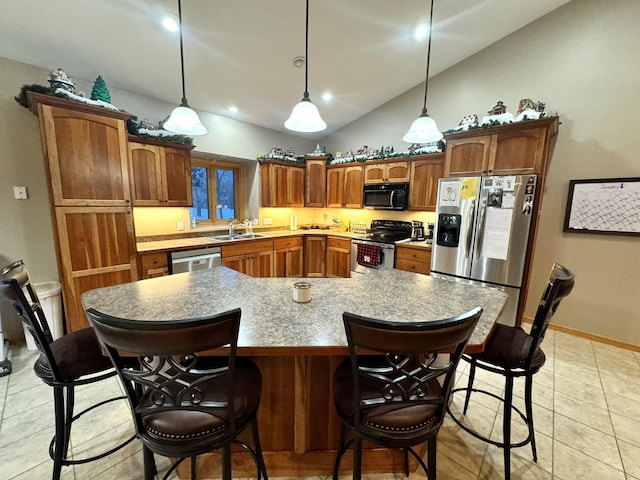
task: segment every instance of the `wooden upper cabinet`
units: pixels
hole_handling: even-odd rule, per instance
[[[43,150],[50,177],[51,197],[55,206],[81,206],[85,205],[124,206],[130,205],[130,193],[127,163],[127,135],[124,120],[42,103],[37,103],[38,115],[41,121],[41,133],[44,137]]]
[[[354,165],[340,166],[331,168],[327,168],[327,207],[362,208],[363,172],[363,166],[359,165]]]
[[[487,172],[489,161],[489,156],[491,149],[491,135],[480,137],[476,137],[468,139],[459,139],[447,141],[446,150],[446,176],[461,176],[480,175]]]
[[[129,152],[129,165],[131,178],[133,206],[191,206],[192,202],[190,146],[183,148],[173,147],[130,141],[128,146]]]
[[[305,199],[304,197],[305,183],[305,167],[302,165],[287,165],[283,163],[275,163],[269,162],[260,166],[261,178],[261,207],[303,207]]]
[[[392,162],[386,161],[385,162],[375,163],[366,163],[364,169],[364,184],[387,183],[404,183],[409,182],[410,176],[410,169],[408,161],[390,161]]]
[[[550,156],[550,138],[557,136],[558,117],[551,117],[539,120],[520,122],[493,127],[487,130],[460,132],[447,136],[445,171],[445,176],[502,175],[529,174],[543,174],[545,169],[545,159]]]
[[[305,176],[305,207],[325,207],[326,201],[326,159],[324,157],[316,159],[307,158]]]
[[[498,175],[503,173],[516,174],[526,174],[539,173],[540,171],[544,153],[545,135],[546,130],[543,128],[535,128],[513,132],[508,132],[496,134],[493,140],[495,150],[491,156],[493,162],[490,168],[493,174]]]
[[[410,187],[409,192],[409,210],[436,211],[438,180],[444,176],[444,153],[440,154],[431,154],[429,159],[411,161]]]

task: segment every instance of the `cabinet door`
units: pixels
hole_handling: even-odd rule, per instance
[[[304,261],[305,265],[304,274],[305,277],[325,277],[326,266],[325,262],[326,248],[326,236],[314,236],[305,237],[304,256]]]
[[[489,166],[489,172],[494,175],[511,174],[532,174],[540,172],[544,154],[545,136],[546,129],[542,128],[534,128],[536,129],[522,130],[514,132],[506,132],[495,135],[495,140]]]
[[[269,165],[271,180],[271,206],[276,207],[289,207],[289,202],[288,186],[289,178],[289,171],[287,166],[275,164]]]
[[[133,206],[158,206],[163,204],[164,197],[163,193],[161,160],[160,147],[132,142],[129,142],[129,164]]]
[[[337,277],[348,278],[350,277],[351,259],[351,243],[349,239],[331,237],[327,237],[327,250],[326,265],[327,277]]]
[[[162,147],[163,158],[162,167],[162,176],[164,196],[166,206],[181,206],[185,207],[192,206],[191,156],[189,150],[170,147]]]
[[[249,255],[250,271],[251,269],[250,275],[254,277],[273,277],[273,251],[263,252],[254,253]]]
[[[339,208],[343,206],[344,199],[345,167],[340,167],[336,168],[327,169],[327,207]]]
[[[410,173],[409,162],[403,161],[405,162],[392,162],[386,164],[386,181],[391,182],[408,182],[410,178]]]
[[[363,167],[359,165],[357,166],[353,166],[345,167],[345,174],[344,195],[343,206],[346,208],[362,208],[363,184]]]
[[[386,170],[384,164],[370,164],[364,166],[364,183],[368,184],[383,183],[385,182]]]
[[[221,262],[223,266],[227,267],[242,273],[250,275],[251,274],[250,255],[237,255],[224,258],[223,257]]]
[[[491,149],[491,135],[461,139],[452,139],[447,142],[445,168],[445,176],[466,176],[481,175],[487,170],[489,163],[489,157]]]
[[[81,294],[89,290],[138,280],[132,216],[130,207],[57,207],[54,211],[58,236],[58,245],[59,249],[58,266],[62,278],[65,315],[68,331],[72,332],[89,326],[81,301]]]
[[[303,207],[304,205],[305,167],[292,167],[288,167],[288,178],[287,182],[288,198],[288,206],[293,207]]]
[[[287,277],[295,278],[299,278],[303,276],[303,249],[302,245],[297,247],[292,247],[287,253],[286,261],[287,263]]]
[[[411,171],[409,195],[409,210],[436,211],[438,180],[444,176],[444,155],[439,155],[435,159],[415,161],[411,163]]]
[[[324,207],[326,200],[326,159],[314,160],[307,159],[305,175],[305,207]]]
[[[130,193],[128,169],[127,135],[124,120],[106,117],[43,104],[39,104],[39,113],[44,141],[44,151],[51,180],[51,187],[54,206],[81,206],[85,205],[116,206],[130,206]]]

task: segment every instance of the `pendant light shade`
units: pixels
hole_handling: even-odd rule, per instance
[[[403,137],[404,141],[410,143],[417,143],[421,144],[437,142],[443,138],[443,134],[438,129],[435,121],[428,115],[426,106],[428,86],[432,30],[433,8],[434,0],[431,0],[430,17],[429,22],[428,41],[425,85],[424,100],[421,115],[414,121],[409,130]]]
[[[295,105],[290,116],[284,124],[286,128],[293,131],[309,133],[323,131],[327,126],[321,117],[317,107],[310,101],[308,90],[308,42],[309,8],[309,0],[306,0],[305,46],[305,88],[302,100]]]
[[[192,136],[206,134],[207,130],[201,122],[195,111],[191,109],[186,98],[185,87],[184,62],[183,41],[182,15],[181,0],[178,0],[180,43],[181,74],[182,84],[182,101],[180,105],[173,110],[170,116],[163,124],[163,128],[174,133]]]

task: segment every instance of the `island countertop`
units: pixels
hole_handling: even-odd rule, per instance
[[[469,343],[468,351],[481,351],[488,334],[503,308],[507,295],[499,290],[468,285],[392,269],[382,270],[352,278],[254,278],[224,267],[217,267],[213,269],[173,275],[91,290],[81,295],[85,309],[92,308],[106,314],[135,321],[154,321],[187,319],[207,316],[240,307],[242,312],[238,348],[244,354],[278,355],[285,354],[345,354],[347,343],[341,315],[346,311],[360,315],[392,321],[411,322],[436,320],[455,316],[479,306],[485,309]],[[293,283],[303,280],[311,282],[311,301],[307,303],[295,303],[292,298]]]

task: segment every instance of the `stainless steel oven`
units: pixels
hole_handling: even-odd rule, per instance
[[[374,272],[380,269],[389,269],[394,268],[395,254],[395,242],[409,238],[411,235],[412,226],[411,222],[398,221],[392,220],[372,220],[368,234],[352,238],[351,243],[351,274],[362,274]]]

